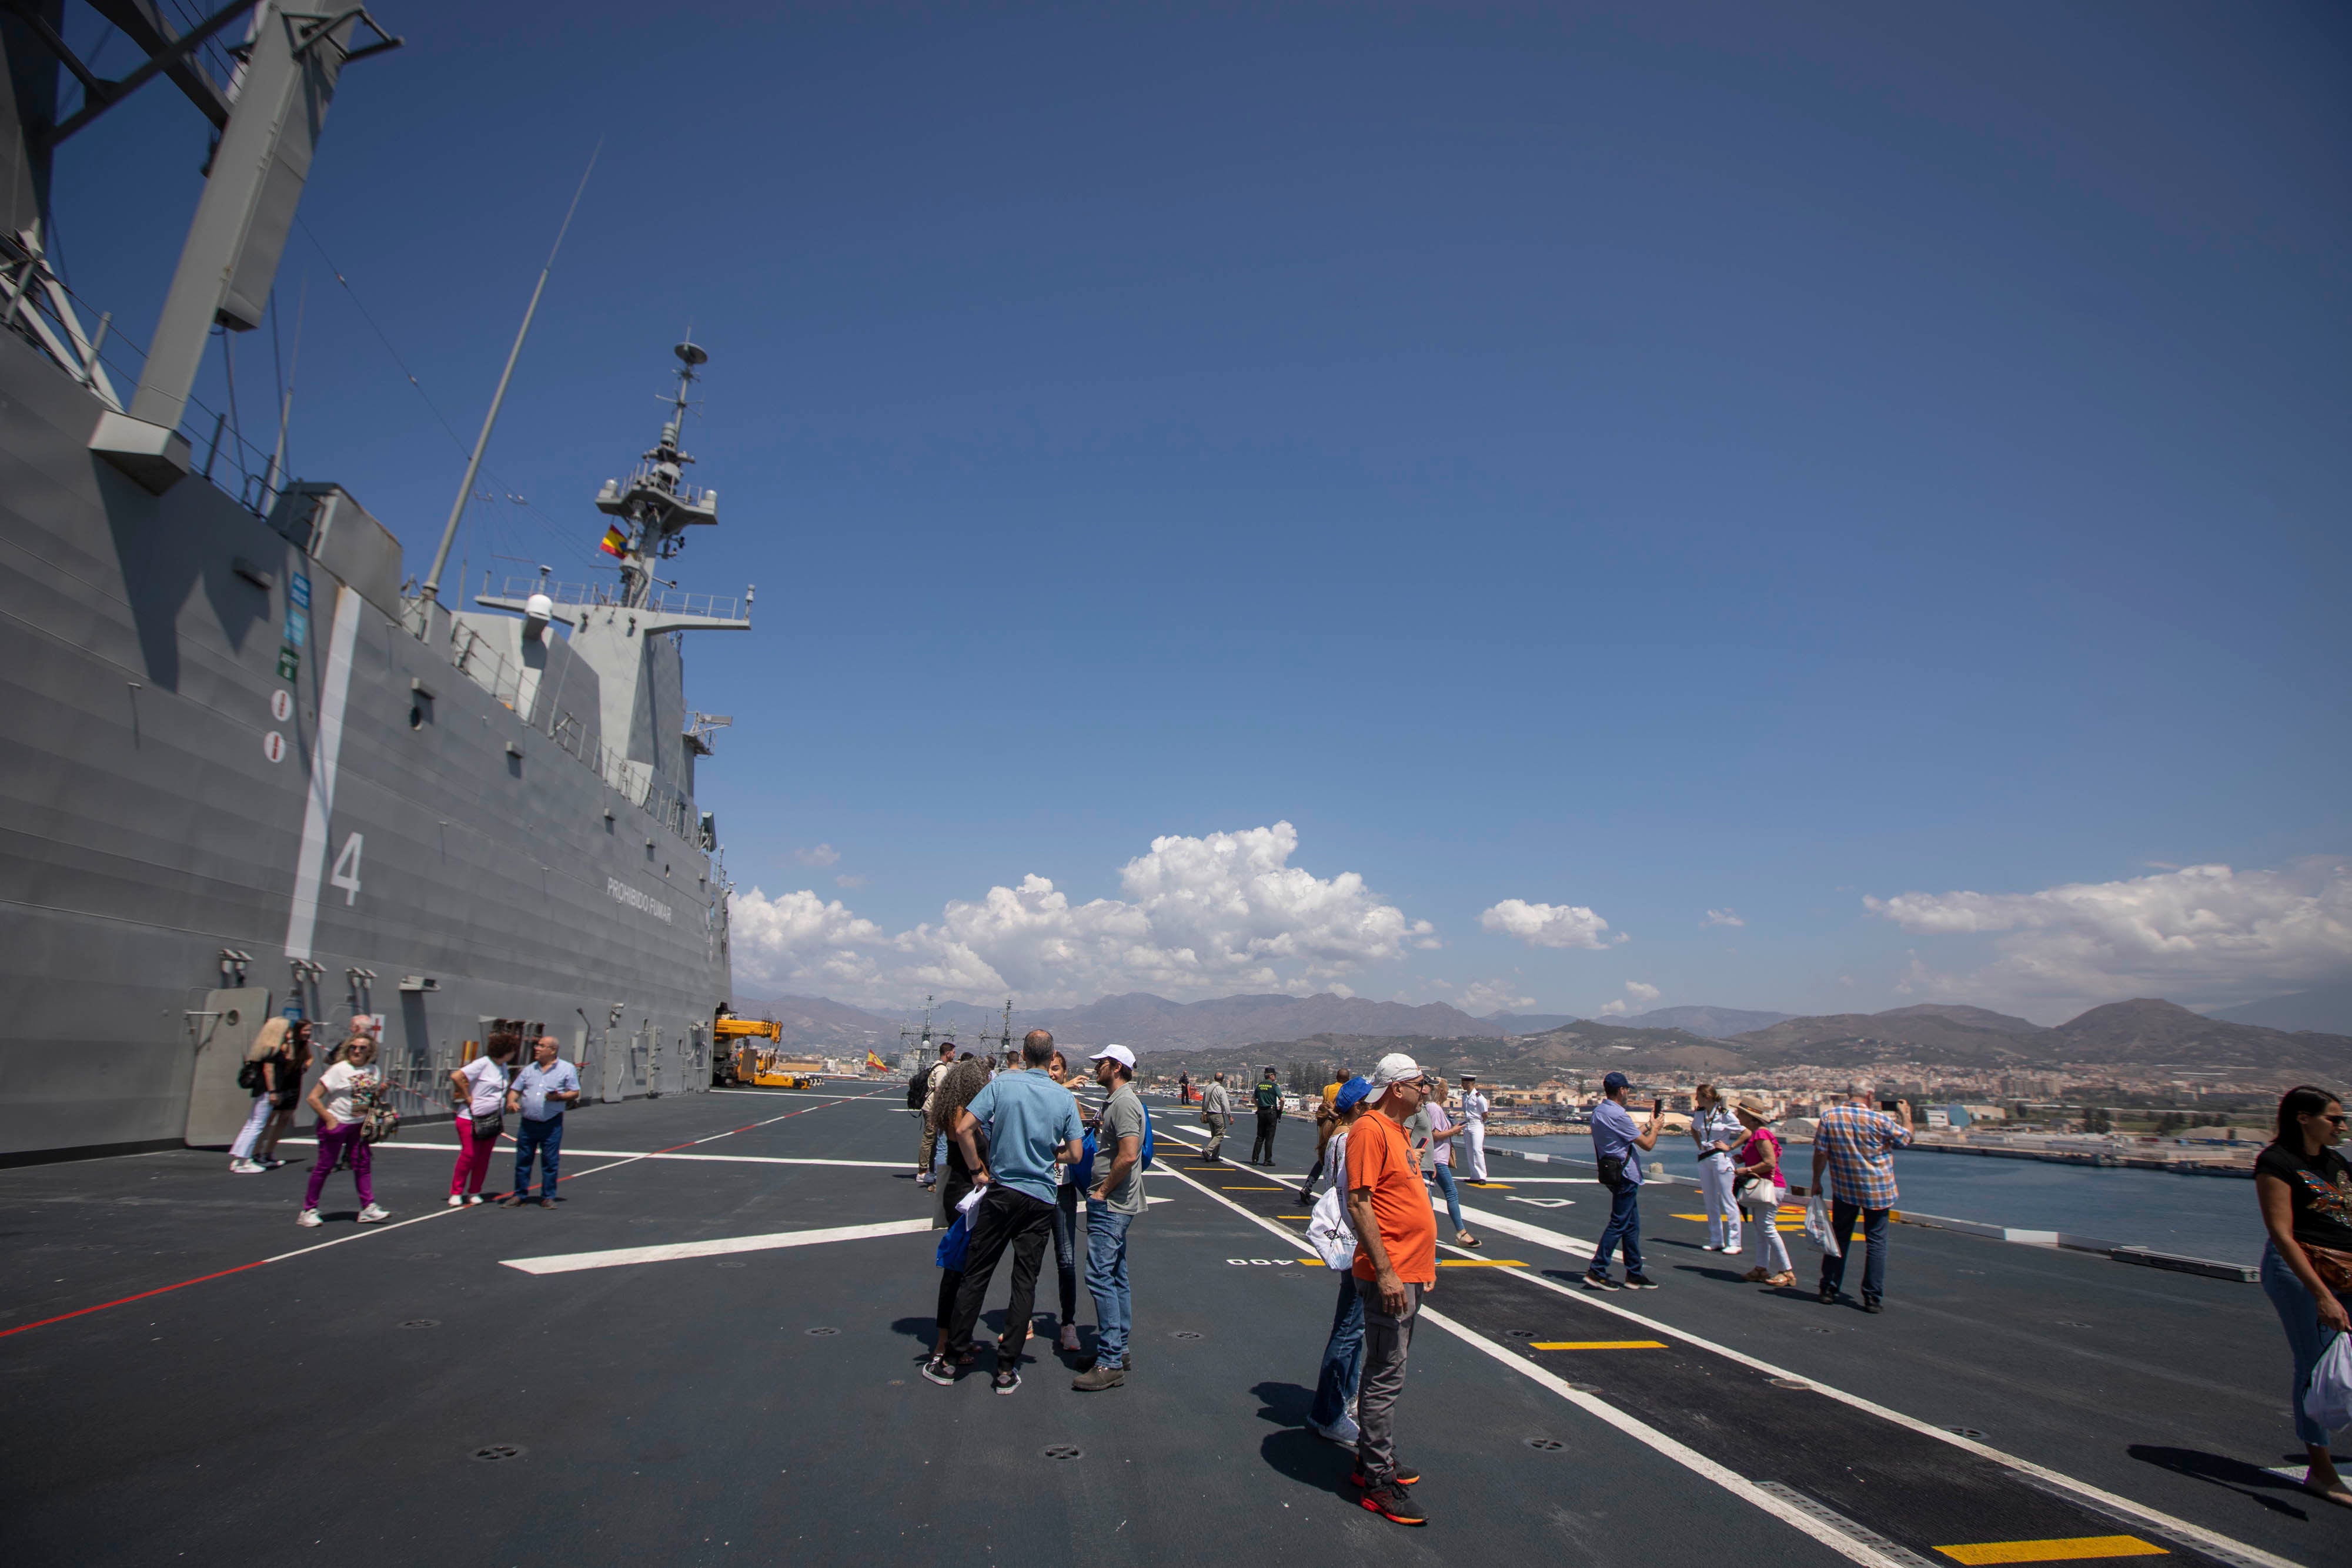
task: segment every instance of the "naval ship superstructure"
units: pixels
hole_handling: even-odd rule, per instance
[[[713,1014],[729,998],[728,925],[715,821],[695,805],[695,768],[724,721],[687,706],[680,642],[685,632],[748,630],[751,600],[678,593],[655,575],[694,528],[716,524],[717,494],[687,483],[680,440],[702,349],[681,343],[673,414],[635,470],[596,495],[618,581],[585,587],[520,578],[457,607],[405,577],[401,542],[339,484],[283,476],[282,446],[259,473],[215,480],[224,422],[191,397],[209,338],[258,326],[326,113],[345,67],[396,45],[362,9],[303,12],[267,0],[180,35],[147,0],[93,0],[93,8],[149,57],[116,81],[100,79],[64,40],[59,0],[0,11],[0,1164],[229,1140],[250,1104],[236,1070],[258,1025],[272,1014],[382,1019],[383,1060],[409,1115],[446,1113],[442,1079],[501,1019],[554,1032],[595,1101],[709,1088]],[[52,150],[120,98],[161,76],[212,121],[218,140],[162,317],[142,356],[64,287],[45,256]],[[235,20],[245,34],[225,81],[205,68],[195,45]],[[81,80],[85,108],[60,119],[60,81]]]

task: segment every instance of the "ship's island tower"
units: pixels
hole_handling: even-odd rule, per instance
[[[698,370],[709,359],[705,350],[689,341],[676,345],[677,383],[658,440],[625,479],[607,479],[594,499],[599,510],[613,518],[604,548],[619,559],[619,584],[574,585],[525,578],[508,580],[501,593],[477,596],[480,608],[521,615],[520,622],[496,616],[492,634],[511,642],[512,656],[529,671],[546,671],[548,626],[554,622],[570,626],[569,653],[594,672],[600,739],[616,784],[638,800],[675,795],[691,808],[696,758],[711,753],[713,732],[732,721],[687,707],[678,634],[688,631],[749,631],[753,588],[740,598],[682,592],[656,574],[656,565],[678,555],[690,528],[717,524],[718,492],[687,484],[683,472],[694,460],[680,445]],[[709,849],[715,835],[706,821],[696,824]]]

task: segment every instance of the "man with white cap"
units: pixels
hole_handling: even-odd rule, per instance
[[[1135,1057],[1126,1046],[1112,1043],[1092,1057],[1097,1081],[1109,1094],[1097,1121],[1095,1178],[1087,1193],[1087,1287],[1095,1303],[1097,1333],[1095,1360],[1074,1379],[1073,1389],[1084,1392],[1102,1391],[1123,1385],[1131,1324],[1131,1308],[1127,1258],[1128,1231],[1134,1217],[1146,1211],[1140,1166],[1149,1120],[1133,1084]]]
[[[1420,1525],[1427,1521],[1405,1490],[1421,1478],[1395,1458],[1393,1411],[1403,1385],[1412,1326],[1423,1293],[1434,1287],[1436,1226],[1404,1128],[1425,1097],[1423,1074],[1411,1056],[1393,1052],[1381,1060],[1370,1077],[1368,1110],[1350,1127],[1344,1149],[1348,1209],[1359,1243],[1351,1272],[1365,1301],[1365,1336],[1356,1416],[1360,1431],[1353,1484],[1361,1489],[1361,1506],[1401,1524]]]

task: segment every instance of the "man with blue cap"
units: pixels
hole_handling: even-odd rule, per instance
[[[1637,1193],[1643,1178],[1640,1155],[1654,1148],[1660,1132],[1662,1102],[1654,1101],[1646,1130],[1636,1127],[1625,1103],[1631,1082],[1622,1072],[1611,1071],[1602,1081],[1604,1099],[1593,1109],[1591,1130],[1601,1184],[1612,1193],[1612,1212],[1582,1282],[1588,1290],[1612,1291],[1621,1287],[1608,1274],[1609,1260],[1621,1240],[1627,1270],[1625,1286],[1635,1289],[1654,1289],[1656,1284],[1643,1272]]]
[[[1360,1432],[1349,1411],[1355,1398],[1361,1364],[1364,1332],[1364,1303],[1352,1272],[1352,1256],[1349,1266],[1340,1270],[1339,1290],[1330,1333],[1322,1355],[1318,1385],[1308,1416],[1309,1427],[1328,1441],[1353,1448]],[[1359,1074],[1343,1083],[1334,1102],[1336,1124],[1327,1147],[1326,1158],[1344,1218],[1346,1192],[1345,1153],[1348,1130],[1360,1115],[1371,1086],[1368,1079]]]

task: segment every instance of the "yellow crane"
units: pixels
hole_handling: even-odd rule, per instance
[[[823,1069],[820,1061],[786,1059],[781,1048],[781,1025],[775,1020],[722,1017],[714,1021],[714,1038],[721,1045],[719,1059],[727,1079],[736,1083],[799,1089],[813,1087]]]

